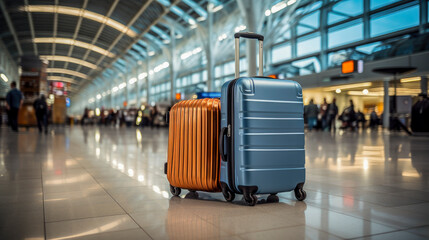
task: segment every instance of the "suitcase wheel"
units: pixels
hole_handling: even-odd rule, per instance
[[[224,197],[227,202],[232,202],[235,198],[235,193],[234,193],[228,189],[226,189],[222,191]]]
[[[270,194],[267,199],[266,201],[269,203],[275,203],[279,202],[279,197],[275,194]]]
[[[188,192],[185,197],[187,199],[198,199],[199,196],[197,192],[195,191],[189,190],[189,194]]]
[[[252,194],[253,195],[243,195],[245,203],[248,206],[255,206],[258,200],[257,196]]]
[[[181,188],[175,187],[171,185],[170,186],[170,192],[171,192],[173,196],[179,196],[181,192]]]
[[[306,198],[306,193],[303,189],[303,183],[299,183],[301,184],[298,184],[294,190],[295,196],[297,200],[302,201]]]

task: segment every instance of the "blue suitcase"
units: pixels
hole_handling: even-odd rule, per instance
[[[235,71],[235,79],[224,83],[221,90],[221,114],[220,153],[222,158],[220,178],[223,195],[227,201],[231,201],[235,198],[235,194],[242,194],[247,205],[254,206],[257,202],[256,194],[271,194],[266,201],[273,202],[278,201],[277,193],[290,191],[294,190],[296,198],[301,201],[305,199],[306,194],[303,188],[305,180],[305,165],[303,103],[301,86],[296,82],[288,80],[281,80],[263,77],[262,68],[259,68],[259,77],[239,77],[239,41],[240,37],[255,39],[259,39],[259,66],[263,66],[262,60],[263,36],[258,34],[250,33],[235,33],[235,40]]]

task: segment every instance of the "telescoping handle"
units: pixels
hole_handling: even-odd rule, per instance
[[[251,39],[255,39],[259,40],[259,71],[258,75],[263,77],[263,46],[264,36],[259,34],[248,32],[239,32],[234,34],[235,40],[235,78],[239,77],[240,68],[239,63],[240,58],[239,54],[240,52],[239,43],[240,37]]]

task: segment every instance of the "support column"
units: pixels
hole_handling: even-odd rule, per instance
[[[390,106],[389,89],[389,80],[386,80],[382,83],[384,83],[384,104],[383,121],[383,126],[385,129],[389,129],[390,110]]]
[[[109,96],[110,100],[110,108],[112,109],[114,108],[113,95],[113,94],[112,90],[114,86],[112,83],[110,86],[109,92],[110,92]]]
[[[208,28],[207,27],[208,32],[208,36],[206,40],[207,40],[208,44],[205,49],[206,49],[207,67],[207,83],[208,91],[210,92],[215,90],[216,88],[215,83],[214,68],[213,47],[214,43],[213,38],[214,38],[213,33],[213,13],[211,8],[210,10],[208,6],[207,11],[207,15],[208,14],[207,18]],[[210,4],[207,5],[209,6]]]
[[[175,99],[176,87],[176,77],[175,79],[176,70],[175,72],[176,51],[175,47],[176,49],[175,39],[176,39],[175,35],[175,31],[174,27],[171,27],[170,32],[170,36],[171,42],[170,40],[171,47],[170,51],[171,55],[170,64],[170,103],[173,104],[174,104]]]
[[[149,71],[150,73],[149,62],[149,51],[147,48],[146,68],[147,75],[146,80],[146,89],[147,87],[146,92],[147,92],[146,97],[147,105],[151,106],[150,97],[150,91],[151,87],[150,80],[150,75]]]
[[[140,108],[140,97],[141,99],[140,94],[140,81],[138,77],[138,72],[140,71],[138,71],[140,64],[139,66],[140,61],[138,61],[134,69],[134,76],[136,79],[136,107],[139,108]]]
[[[129,83],[127,81],[127,75],[123,74],[123,80],[126,84],[124,91],[125,89],[125,100],[127,103],[127,107],[123,106],[123,100],[121,103],[121,107],[124,107],[126,109],[128,107],[129,103]]]
[[[426,29],[425,25],[428,23],[428,4],[427,0],[421,0],[419,1],[420,9],[420,21],[419,30],[421,34],[425,33]]]
[[[329,65],[328,54],[327,55],[328,45],[327,20],[328,10],[325,6],[321,8],[320,19],[320,24],[321,44],[321,50],[320,57],[322,71],[328,69]],[[329,4],[327,0],[323,0],[323,5]]]
[[[259,7],[262,1],[249,0],[245,1],[241,0],[237,0],[237,3],[245,20],[246,26],[248,32],[257,32],[257,19],[261,18],[264,11],[260,11]],[[256,76],[257,71],[257,67],[256,60],[257,56],[256,51],[257,41],[253,40],[248,40],[246,43],[246,54],[248,62],[248,76]],[[255,4],[258,4],[258,7],[255,7]]]
[[[428,77],[426,76],[421,76],[420,86],[421,88],[421,92],[422,94],[426,94],[427,96],[428,92]]]
[[[370,9],[370,0],[364,0],[364,8],[363,23],[364,39],[369,39],[370,37],[370,13],[369,15]]]

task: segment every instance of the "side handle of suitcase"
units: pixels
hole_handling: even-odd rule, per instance
[[[264,36],[259,34],[248,32],[239,32],[234,34],[235,40],[235,78],[239,78],[240,67],[239,66],[240,58],[239,54],[240,50],[239,43],[240,38],[257,39],[259,42],[259,76],[263,76],[263,46]]]
[[[226,162],[228,158],[227,159],[227,155],[224,152],[224,142],[225,136],[227,132],[227,127],[223,127],[221,130],[219,137],[219,151],[222,161]]]

